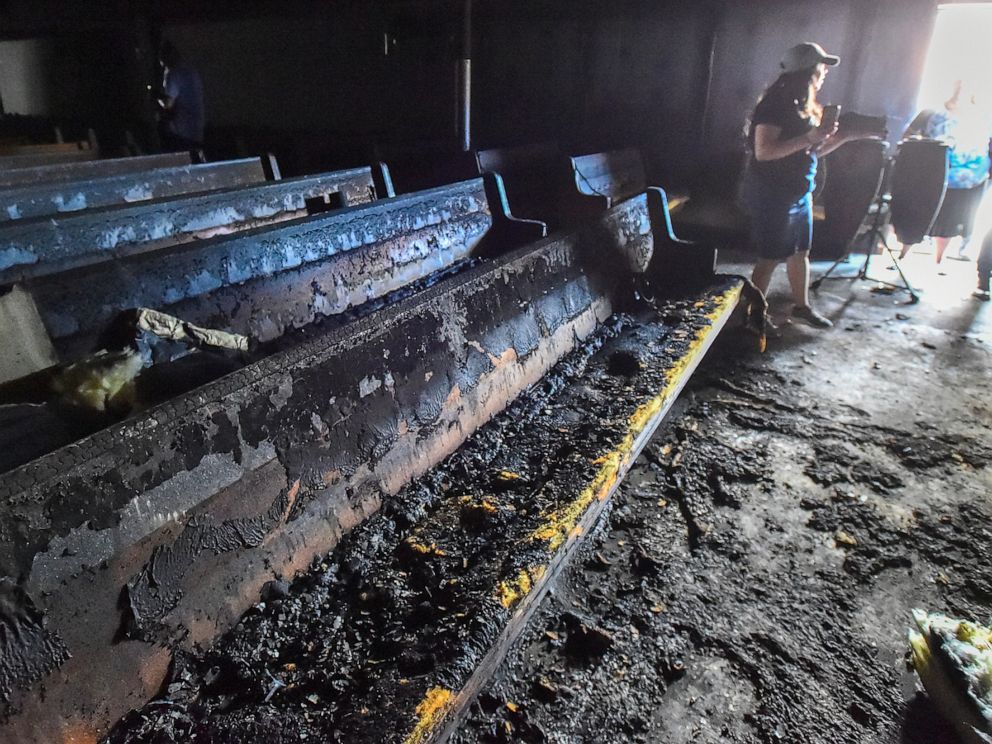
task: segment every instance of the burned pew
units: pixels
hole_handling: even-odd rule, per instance
[[[478,177],[479,172],[475,153],[427,144],[417,147],[398,147],[386,148],[381,146],[376,149],[377,159],[384,163],[386,171],[396,194],[402,194],[429,189]]]
[[[223,189],[51,217],[19,221],[0,226],[0,284],[61,272],[81,265],[116,259],[131,252],[149,250],[246,229],[306,215],[315,202],[321,211],[370,202],[377,196],[370,168],[357,168],[293,179],[289,179],[232,189]]]
[[[618,202],[644,192],[647,188],[646,176],[639,152],[633,149],[605,152],[573,157],[563,155],[555,145],[545,143],[511,148],[503,148],[480,151],[477,156],[480,172],[499,174],[504,180],[509,207],[515,215],[543,220],[553,229],[579,223],[609,208]],[[684,197],[672,197],[668,208],[674,210],[684,201]]]
[[[575,185],[580,194],[601,209],[608,208],[617,202],[643,192],[648,186],[646,175],[640,152],[635,149],[624,149],[572,157],[571,162]],[[670,210],[675,211],[686,201],[686,196],[676,194],[667,197]]]
[[[8,694],[3,737],[25,742],[93,739],[128,708],[142,703],[159,690],[175,650],[204,645],[233,624],[257,600],[265,582],[300,572],[418,476],[432,468],[591,334],[632,296],[635,274],[644,272],[660,286],[675,264],[711,267],[713,255],[671,242],[657,222],[663,202],[650,192],[620,203],[580,228],[507,253],[354,322],[311,332],[309,338],[8,473],[0,483],[0,568],[5,576],[3,619],[15,628],[15,643],[0,650],[2,664],[20,660]],[[253,265],[238,254],[269,261],[284,255],[323,263],[343,302],[375,295],[394,282],[451,261],[499,227],[478,180],[310,218],[299,223],[195,245],[204,260],[192,266],[208,275],[213,258],[223,255],[232,272]],[[700,306],[702,324],[677,337],[685,354],[657,377],[621,441],[588,488],[560,495],[569,518],[554,519],[551,538],[541,540],[551,558],[529,551],[521,555],[536,561],[525,583],[514,566],[506,593],[493,596],[503,621],[522,614],[546,587],[539,575],[553,575],[552,561],[576,542],[578,530],[603,504],[736,301],[727,287],[719,303]],[[302,299],[262,308],[265,278],[242,289],[237,301],[253,301],[266,320],[258,327],[233,304],[216,303],[213,312],[264,332],[306,321],[315,311]],[[470,696],[449,686],[468,682],[468,666],[448,682],[438,714],[423,723],[403,718],[389,736],[415,725],[423,736],[434,736]],[[306,284],[312,275],[303,267],[290,283],[273,274],[270,285],[281,289]],[[440,696],[423,676],[402,696]],[[262,233],[283,241],[278,253],[250,239]],[[133,266],[132,271],[147,278],[166,266]],[[387,260],[394,268],[367,278]],[[364,260],[340,264],[350,252]]]
[[[133,173],[161,168],[189,165],[191,161],[188,152],[181,152],[84,161],[52,164],[21,168],[0,170],[0,189],[8,189],[43,183],[52,183],[83,180],[126,173]]]
[[[63,152],[47,152],[0,156],[0,171],[7,170],[28,168],[60,164],[76,163],[97,160],[99,156],[98,152],[88,149],[76,149]]]
[[[552,230],[563,226],[562,215],[571,211],[563,203],[575,193],[573,176],[570,159],[553,143],[541,143],[516,147],[481,150],[476,154],[480,173],[497,173],[503,178],[510,210],[518,217],[544,220]]]
[[[34,184],[3,190],[0,194],[0,222],[24,219],[207,191],[257,184],[265,181],[265,175],[260,158],[248,158],[238,160],[160,168],[138,173],[121,173],[93,178],[89,180]]]
[[[488,200],[483,178],[463,183],[191,243],[131,254],[117,260],[34,278],[24,283],[62,361],[73,360],[94,350],[102,333],[120,311],[141,306],[164,310],[204,327],[219,327],[267,341],[308,323],[379,297],[479,252],[489,254],[512,242],[541,236],[545,226],[512,219],[500,213],[501,203]]]
[[[38,155],[57,155],[72,154],[82,150],[97,152],[97,148],[89,141],[81,141],[77,142],[58,142],[27,144],[21,143],[0,143],[0,157],[12,157]]]

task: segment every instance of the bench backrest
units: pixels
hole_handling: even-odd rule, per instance
[[[127,173],[135,173],[160,168],[189,165],[191,161],[188,152],[159,154],[52,164],[23,168],[0,170],[0,189],[8,189],[36,184],[86,180],[99,177]]]
[[[0,191],[0,222],[43,216],[207,191],[250,185],[266,181],[264,170],[259,157],[236,160],[156,169],[139,173],[125,173],[99,177],[83,181],[34,184]]]
[[[273,339],[290,330],[382,296],[447,267],[483,248],[483,241],[495,239],[494,220],[483,179],[479,179],[211,239],[131,255],[115,261],[41,277],[26,283],[60,358],[67,360],[92,351],[101,332],[120,311],[136,307],[148,307],[169,312],[195,324],[245,334],[261,341]]]
[[[96,160],[99,156],[98,151],[91,149],[76,149],[63,152],[47,152],[0,156],[0,170],[9,170],[57,164],[82,162]]]
[[[503,179],[511,212],[517,217],[542,220],[552,228],[561,226],[562,202],[568,192],[575,189],[571,179],[571,166],[569,158],[563,154],[555,143],[538,143],[516,147],[481,150],[477,154],[480,173],[498,173]]]
[[[0,144],[0,156],[11,156],[73,153],[80,150],[90,149],[88,142],[58,142],[56,143],[28,144]]]
[[[647,185],[644,168],[640,153],[635,149],[624,149],[573,157],[571,159],[576,187],[580,193],[587,195],[598,195],[608,198],[611,203],[624,200],[644,191]]]
[[[370,202],[375,198],[371,168],[358,168],[312,176],[270,182],[233,189],[224,189],[101,209],[95,209],[43,218],[10,222],[0,227],[0,285],[66,270],[82,265],[113,260],[127,254],[224,234],[305,215],[308,199],[323,199],[337,208]]]
[[[385,160],[396,194],[406,194],[462,181],[477,177],[479,173],[475,152],[434,152],[426,151],[422,153],[409,153]]]

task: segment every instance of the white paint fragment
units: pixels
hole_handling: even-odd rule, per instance
[[[137,184],[128,189],[123,195],[124,202],[134,202],[148,200],[153,198],[153,194],[150,188],[147,185]]]
[[[369,395],[382,386],[382,380],[372,376],[367,376],[360,381],[359,386],[360,397],[364,398]]]
[[[33,264],[39,261],[38,256],[33,252],[16,246],[0,250],[0,270],[4,270],[16,266],[26,264]]]

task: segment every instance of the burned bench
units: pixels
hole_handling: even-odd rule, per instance
[[[624,149],[572,157],[571,162],[576,190],[600,209],[608,208],[614,204],[644,191],[648,186],[645,170],[640,152],[635,149]],[[685,196],[680,194],[668,195],[669,210],[675,211],[687,200]]]
[[[47,152],[34,152],[22,154],[13,154],[0,156],[0,171],[12,169],[19,169],[60,164],[77,163],[96,160],[100,156],[97,151],[90,149],[69,149],[65,151]]]
[[[620,203],[578,229],[517,249],[347,325],[333,328],[15,470],[0,482],[0,568],[6,576],[3,610],[16,631],[0,662],[19,659],[3,735],[26,742],[95,737],[129,707],[143,702],[160,688],[174,650],[208,643],[256,601],[265,582],[302,570],[375,512],[413,478],[428,471],[597,329],[627,298],[636,273],[662,283],[673,266],[712,266],[712,255],[672,243],[657,222],[664,204],[649,192]],[[368,282],[352,273],[360,297],[462,254],[466,245],[477,245],[495,224],[478,181],[318,216],[284,234],[281,254],[302,258],[305,245],[328,258],[364,253],[364,266],[375,267],[378,253],[400,268]],[[635,413],[621,449],[609,456],[590,488],[578,483],[569,519],[556,519],[546,545],[553,555],[527,551],[536,564],[526,583],[510,575],[507,593],[493,597],[502,619],[519,618],[546,587],[543,583],[616,485],[734,304],[731,295],[721,304],[701,309],[703,325],[690,327],[684,353]],[[451,713],[472,698],[467,667],[446,684],[465,684],[465,695],[446,687],[438,715],[418,726],[424,736],[437,734]],[[251,237],[218,239],[197,267],[209,272],[209,259],[224,250],[232,270],[250,265],[237,260],[236,244],[250,249]],[[263,310],[271,322],[290,323],[314,312],[301,302]],[[430,677],[418,678],[406,695],[438,697]],[[310,276],[297,275],[286,287],[303,285]],[[393,735],[417,721],[402,719]]]
[[[488,200],[483,178],[468,182],[253,229],[239,233],[127,255],[117,260],[34,278],[25,283],[60,359],[73,360],[93,350],[102,332],[118,313],[129,308],[146,307],[167,311],[199,325],[216,327],[266,341],[323,316],[334,314],[385,294],[477,253],[492,253],[515,229],[532,238],[542,235],[544,225],[514,220],[500,214],[501,203]]]
[[[402,194],[429,189],[477,177],[479,173],[475,152],[447,149],[425,145],[418,148],[399,147],[387,148],[380,147],[375,150],[377,158],[384,166],[396,194]]]
[[[257,184],[265,181],[265,175],[260,158],[248,158],[238,160],[160,168],[138,173],[118,173],[80,181],[30,184],[0,191],[0,222],[38,217],[193,193]]]
[[[181,152],[84,161],[80,162],[59,163],[29,167],[0,170],[0,189],[9,189],[43,183],[55,183],[71,181],[78,181],[126,173],[135,173],[154,169],[189,165],[191,161],[188,152]]]
[[[540,143],[515,147],[480,150],[477,154],[479,173],[498,173],[503,179],[511,212],[522,218],[539,219],[547,223],[550,230],[562,227],[562,215],[569,212],[564,203],[575,192],[570,161],[554,143]]]
[[[503,148],[480,151],[477,156],[480,172],[500,174],[504,181],[510,210],[517,216],[543,220],[553,229],[582,222],[623,200],[645,192],[648,186],[639,151],[629,149],[572,157],[562,154],[556,145],[545,143],[511,148]],[[669,203],[669,209],[674,209],[684,201],[676,196]]]
[[[377,196],[370,168],[358,168],[299,178],[264,183],[233,189],[223,189],[51,217],[19,221],[0,226],[0,285],[42,275],[61,272],[85,264],[111,260],[136,251],[144,251],[302,216],[308,214],[308,206],[317,201],[320,211],[370,202]]]

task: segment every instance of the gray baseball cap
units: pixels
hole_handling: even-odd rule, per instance
[[[819,44],[811,42],[804,42],[789,49],[785,54],[780,64],[784,72],[794,72],[811,68],[820,63],[830,66],[836,65],[841,61],[838,56],[828,54]]]

